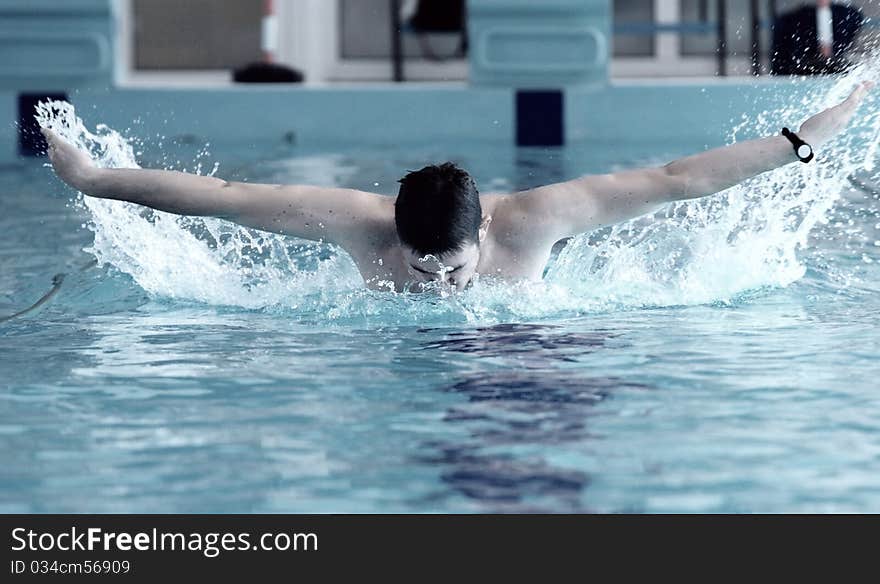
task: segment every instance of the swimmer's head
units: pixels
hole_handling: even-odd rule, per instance
[[[439,165],[432,165],[408,174],[399,181],[401,185],[395,206],[395,219],[398,236],[403,245],[405,258],[410,267],[409,271],[417,281],[443,280],[461,289],[473,278],[479,260],[480,244],[485,235],[489,219],[483,217],[476,183],[469,174],[451,162]]]

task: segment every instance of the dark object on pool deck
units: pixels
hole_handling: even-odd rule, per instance
[[[423,57],[432,61],[444,61],[450,58],[461,58],[467,56],[468,46],[468,40],[466,32],[466,13],[464,0],[420,0],[414,13],[408,23],[409,30],[418,34],[419,41]],[[446,56],[440,56],[434,53],[426,38],[424,33],[451,33],[460,35],[459,43],[453,54]]]
[[[244,67],[234,70],[233,75],[233,81],[239,83],[300,83],[304,81],[304,76],[300,71],[274,63],[259,62],[261,63],[252,63]]]
[[[863,14],[858,8],[834,3],[831,7],[833,26],[832,34],[833,40],[831,57],[821,55],[817,27],[817,11],[815,6],[804,6],[780,15],[774,22],[771,52],[771,75],[813,75],[839,73],[849,69],[850,63],[847,57],[864,22]]]
[[[516,92],[516,138],[517,146],[564,146],[564,96],[560,90],[521,90]]]
[[[19,93],[18,99],[19,155],[33,157],[45,155],[48,148],[47,143],[34,116],[36,106],[39,102],[49,100],[68,101],[67,93]]]
[[[408,24],[417,32],[458,32],[464,30],[465,14],[464,0],[420,0],[416,10]]]

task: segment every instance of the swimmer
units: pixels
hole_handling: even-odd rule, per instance
[[[724,190],[747,179],[792,162],[813,160],[813,151],[845,128],[873,83],[859,83],[846,100],[807,119],[799,130],[730,145],[676,160],[663,166],[590,176],[512,194],[479,194],[473,177],[451,163],[429,166],[402,177],[397,198],[357,190],[299,185],[277,185],[242,183],[173,171],[97,168],[90,157],[49,130],[42,130],[49,143],[49,155],[55,171],[63,181],[88,196],[131,202],[174,214],[223,218],[250,228],[336,244],[350,253],[368,287],[385,288],[390,281],[399,292],[419,283],[439,281],[449,288],[462,290],[478,273],[506,279],[541,279],[555,243],[566,238],[653,212],[666,203],[707,196]]]

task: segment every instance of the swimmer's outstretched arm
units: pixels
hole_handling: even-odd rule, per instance
[[[371,193],[341,188],[327,188],[299,185],[276,185],[230,182],[217,178],[172,171],[141,169],[98,169],[87,155],[51,131],[43,130],[49,145],[49,156],[56,174],[65,182],[88,196],[132,202],[162,211],[183,215],[220,217],[253,228],[314,240],[321,240],[346,245],[357,245],[371,222],[387,215],[390,198]]]
[[[534,243],[541,239],[553,241],[640,216],[672,201],[697,198],[717,193],[757,175],[798,160],[791,143],[783,136],[777,135],[718,148],[674,161],[662,167],[626,171],[612,174],[581,177],[572,181],[541,187],[519,194],[503,197],[495,211],[493,225],[501,218],[512,235],[521,230],[520,237]],[[802,139],[816,148],[845,128],[873,83],[866,82],[859,85],[845,101],[815,115],[804,122],[797,133]]]

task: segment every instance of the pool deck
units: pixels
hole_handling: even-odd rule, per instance
[[[144,88],[128,87],[100,90],[74,90],[68,96],[89,128],[102,123],[131,135],[191,136],[218,144],[262,146],[270,142],[291,141],[303,146],[424,144],[427,140],[448,143],[463,139],[469,142],[515,143],[518,123],[517,88],[471,87],[465,84],[408,83],[307,86],[241,86]],[[565,144],[579,141],[632,142],[669,142],[713,146],[723,144],[730,128],[741,120],[741,115],[780,107],[789,101],[800,102],[807,92],[834,81],[828,78],[794,80],[787,78],[698,79],[659,83],[655,80],[616,82],[601,86],[577,86],[554,90],[562,95],[562,125]],[[0,161],[13,162],[17,156],[18,94],[0,91],[0,118],[8,121],[0,126]],[[779,125],[797,125],[801,120],[779,120]]]

